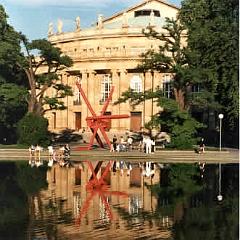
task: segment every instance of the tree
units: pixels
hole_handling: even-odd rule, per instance
[[[12,83],[3,83],[5,84],[0,84],[0,127],[1,137],[0,142],[5,143],[14,143],[16,140],[16,134],[17,124],[19,120],[23,117],[27,110],[27,107],[26,98],[28,94],[27,90]]]
[[[178,19],[177,20],[166,18],[166,23],[163,27],[163,33],[159,33],[151,28],[146,29],[149,31],[144,31],[147,37],[156,39],[160,40],[164,44],[159,46],[159,51],[157,52],[150,50],[143,54],[143,59],[142,63],[137,68],[142,69],[145,71],[149,70],[151,71],[155,70],[161,72],[170,73],[172,77],[172,85],[174,92],[174,96],[181,110],[188,109],[187,96],[190,87],[192,83],[192,79],[189,70],[188,72],[187,57],[187,50],[183,43],[185,40],[186,31],[184,27],[180,23]]]
[[[19,33],[14,30],[12,26],[11,26],[7,23],[7,19],[8,17],[2,5],[0,5],[0,84],[6,82],[10,83],[9,82],[17,84],[23,84],[24,79],[21,71],[16,67],[16,63],[21,55],[20,37]]]
[[[153,99],[163,110],[154,116],[148,124],[149,128],[154,127],[160,127],[162,131],[165,131],[171,134],[172,142],[172,147],[183,148],[188,148],[197,142],[196,134],[198,128],[204,127],[190,116],[188,112],[190,105],[191,87],[194,83],[195,78],[193,77],[194,73],[190,72],[188,66],[188,52],[187,47],[184,47],[182,37],[186,34],[185,29],[180,23],[178,19],[177,20],[166,18],[166,24],[163,28],[165,33],[159,33],[150,28],[144,31],[147,37],[157,39],[161,41],[162,45],[159,46],[159,51],[157,52],[150,50],[143,54],[142,62],[138,67],[139,70],[145,71],[157,71],[172,74],[172,85],[174,92],[174,100],[166,98],[161,90],[157,89],[154,91],[148,90],[143,93],[136,93],[130,89],[121,95],[123,96],[115,103],[120,103],[129,100],[133,106],[139,104],[139,103],[148,99]],[[187,138],[190,141],[186,141]]]
[[[238,60],[239,44],[238,40],[239,32],[239,1],[235,0],[224,0],[220,1],[214,0],[210,1],[206,0],[183,0],[180,12],[180,17],[181,21],[188,30],[188,46],[192,53],[189,63],[189,68],[194,69],[198,68],[200,74],[197,75],[198,81],[204,80],[207,85],[209,91],[215,99],[222,107],[221,111],[223,111],[225,118],[225,123],[229,130],[238,132],[239,99],[238,94],[238,78],[239,58]]]
[[[8,17],[2,5],[0,5],[0,143],[16,143],[16,130],[17,122],[23,117],[27,110],[26,98],[28,93],[24,87],[24,78],[23,72],[16,67],[16,63],[21,55],[20,36],[7,22]]]
[[[19,135],[18,143],[22,144],[31,145],[35,145],[39,144],[43,146],[47,146],[50,142],[50,135],[48,131],[48,120],[42,116],[37,115],[33,113],[27,113],[18,123],[18,137]]]
[[[28,102],[28,112],[30,112],[39,115],[43,115],[47,111],[55,109],[56,110],[62,110],[66,108],[61,100],[67,96],[72,95],[72,91],[71,87],[64,84],[60,81],[58,75],[61,70],[72,65],[72,61],[71,58],[63,54],[59,48],[55,47],[48,41],[44,39],[34,40],[31,42],[28,41],[25,36],[21,35],[22,41],[26,50],[26,55],[18,65],[25,71],[28,80],[30,91]],[[46,91],[50,88],[54,88],[55,92],[54,96],[52,97],[46,95]],[[39,55],[33,54],[37,51]]]

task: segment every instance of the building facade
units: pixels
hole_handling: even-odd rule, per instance
[[[62,22],[58,21],[57,32],[53,33],[52,25],[50,23],[48,35],[49,41],[59,48],[66,54],[72,58],[74,63],[72,67],[60,73],[61,81],[71,86],[75,96],[69,96],[64,99],[67,109],[63,111],[53,111],[45,114],[49,121],[49,127],[51,131],[59,131],[67,128],[72,129],[77,131],[88,130],[86,121],[86,117],[91,115],[76,85],[76,81],[80,82],[83,89],[91,105],[96,113],[100,113],[104,103],[108,96],[113,85],[114,91],[111,103],[108,106],[106,114],[110,115],[121,114],[129,114],[129,119],[116,119],[111,121],[110,132],[133,131],[140,131],[144,126],[159,109],[153,101],[148,100],[133,108],[127,103],[123,103],[116,105],[112,104],[121,96],[122,93],[130,88],[137,92],[156,88],[158,86],[168,91],[170,76],[163,73],[155,72],[139,72],[136,68],[141,61],[141,55],[150,49],[157,50],[160,44],[159,40],[147,38],[142,31],[149,26],[153,27],[157,32],[163,32],[162,26],[165,24],[165,17],[176,18],[179,8],[162,0],[146,0],[138,4],[114,15],[108,18],[99,15],[96,25],[85,29],[81,29],[80,17],[76,17],[76,24],[74,32],[62,32]],[[51,89],[46,93],[51,95]]]

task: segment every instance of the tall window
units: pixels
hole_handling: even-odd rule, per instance
[[[142,92],[142,80],[139,75],[135,75],[131,78],[130,83],[130,87],[133,91],[138,93]]]
[[[105,76],[104,74],[101,84],[101,98],[100,102],[101,104],[104,103],[109,96],[111,88],[112,82],[111,76],[110,74],[106,74]]]
[[[74,90],[73,103],[75,105],[81,105],[81,95],[79,90],[77,86],[76,87],[76,83],[74,86]],[[77,81],[80,85],[81,83],[81,78],[79,75],[77,78]]]
[[[170,75],[166,74],[165,76],[164,74],[163,81],[163,95],[168,98],[172,98],[173,96],[172,80]]]
[[[195,83],[197,84],[192,85],[192,93],[197,93],[201,92],[201,87],[200,83]]]

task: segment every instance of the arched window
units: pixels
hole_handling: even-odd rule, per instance
[[[131,78],[130,83],[130,87],[133,91],[138,93],[141,92],[142,92],[142,80],[140,76],[139,75],[135,75]]]

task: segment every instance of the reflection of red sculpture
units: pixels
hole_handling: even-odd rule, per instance
[[[84,92],[82,88],[80,83],[77,82],[76,84],[88,108],[92,115],[91,117],[87,117],[86,119],[88,127],[90,128],[93,134],[91,138],[88,146],[87,149],[91,149],[95,138],[101,148],[104,148],[104,145],[98,133],[97,134],[98,129],[99,129],[103,136],[103,137],[110,149],[111,145],[111,144],[108,137],[106,133],[106,130],[108,126],[111,119],[116,119],[127,118],[130,116],[126,115],[104,115],[106,114],[106,110],[112,98],[114,88],[113,86],[111,90],[108,98],[104,104],[100,115],[98,117],[96,114],[93,109]],[[80,147],[75,150],[80,150],[81,148]]]
[[[99,171],[103,162],[104,161],[100,161],[96,164],[95,169],[90,161],[86,161],[92,173],[92,175],[86,187],[87,190],[89,194],[82,207],[79,215],[77,219],[76,220],[76,224],[81,224],[81,220],[86,214],[89,208],[91,201],[97,193],[99,195],[105,207],[107,215],[108,215],[109,219],[113,220],[113,215],[111,209],[107,200],[107,196],[114,195],[126,197],[129,195],[123,192],[115,191],[109,191],[109,188],[106,183],[104,179],[107,175],[112,167],[113,161],[109,161],[109,162],[106,167],[100,178],[97,178],[98,171]]]

